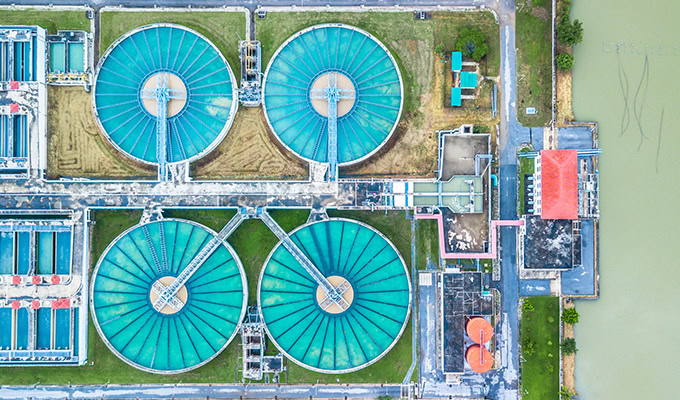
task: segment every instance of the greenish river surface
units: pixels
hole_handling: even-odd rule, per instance
[[[597,120],[600,128],[601,161],[600,300],[577,302],[581,320],[576,329],[577,346],[576,384],[581,400],[680,399],[677,384],[680,373],[680,256],[680,22],[680,2],[673,0],[657,0],[649,2],[626,0],[575,0],[571,16],[582,21],[585,29],[584,43],[575,47],[574,92],[574,112],[577,120]]]

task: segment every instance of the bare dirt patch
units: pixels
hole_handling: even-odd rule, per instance
[[[309,176],[307,164],[279,146],[266,124],[262,108],[242,108],[237,113],[233,124],[225,139],[211,152],[206,156],[192,164],[191,173],[194,178],[200,179],[305,179]]]
[[[532,15],[539,18],[544,19],[550,19],[550,13],[546,8],[542,7],[532,7],[531,10]]]
[[[110,144],[99,129],[96,124],[91,104],[91,94],[87,92],[81,87],[61,87],[49,86],[48,91],[48,158],[47,173],[50,178],[69,177],[148,177],[155,176],[156,172],[154,168],[127,158]]]
[[[572,107],[572,75],[571,71],[559,71],[558,69],[556,77],[556,99],[557,105],[556,122],[558,126],[562,126],[567,122],[575,120]]]

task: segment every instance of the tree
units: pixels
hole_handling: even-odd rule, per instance
[[[561,70],[566,71],[570,70],[573,66],[574,62],[574,58],[573,55],[566,53],[562,53],[556,56],[556,64],[558,69]]]
[[[434,50],[436,54],[438,54],[443,55],[445,51],[445,47],[444,44],[440,44],[436,46]]]
[[[572,307],[573,308],[567,308],[562,312],[562,316],[561,318],[564,323],[571,325],[573,325],[579,322],[579,314],[576,310],[576,309]]]
[[[559,41],[565,45],[574,45],[580,43],[583,39],[583,30],[582,23],[578,20],[570,21],[569,17],[568,15],[564,15],[561,20],[558,24],[556,30],[556,36]]]
[[[462,52],[464,56],[469,57],[478,62],[488,53],[488,44],[485,36],[479,29],[463,28],[459,33],[458,39],[455,47],[456,51]]]
[[[561,400],[570,400],[577,396],[577,393],[563,386],[559,392]]]
[[[563,354],[568,355],[574,354],[579,350],[576,346],[576,342],[574,338],[567,338],[562,341],[562,342],[560,346]]]
[[[522,308],[523,312],[528,313],[533,312],[535,309],[533,305],[529,300],[525,299],[522,303]]]

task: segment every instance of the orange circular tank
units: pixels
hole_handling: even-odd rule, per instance
[[[489,322],[483,318],[479,317],[476,317],[469,320],[466,326],[466,330],[467,334],[475,343],[482,344],[488,342],[493,334],[493,328]]]
[[[476,344],[469,347],[466,352],[466,359],[468,363],[473,370],[478,373],[484,373],[490,370],[492,366],[494,361],[492,355],[485,347]]]

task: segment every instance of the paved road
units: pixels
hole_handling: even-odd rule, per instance
[[[211,397],[211,399],[234,398],[253,398],[272,399],[276,396],[284,399],[299,398],[374,398],[380,395],[387,395],[396,398],[401,398],[401,385],[393,385],[318,385],[310,386],[294,385],[253,385],[107,385],[62,387],[64,386],[6,386],[0,387],[0,399],[6,400],[23,399],[124,399],[190,399]]]

